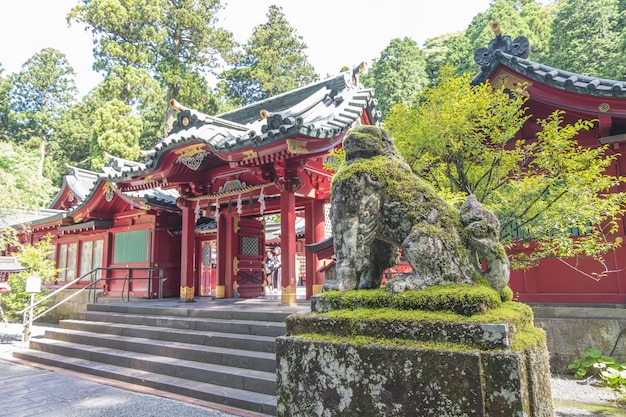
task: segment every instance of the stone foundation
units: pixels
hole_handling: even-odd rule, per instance
[[[435,335],[429,331],[422,333],[403,321],[388,320],[383,327],[378,319],[373,321],[330,318],[314,314],[290,316],[287,321],[287,336],[277,338],[277,413],[279,417],[338,416],[378,417],[383,416],[422,416],[509,417],[514,416],[553,417],[548,356],[544,337],[518,351],[511,349],[513,331],[508,323],[483,326],[474,324],[450,323]],[[378,338],[373,329],[384,329]],[[433,323],[423,324],[424,329],[432,328]]]
[[[547,333],[547,344],[550,354],[550,362],[552,373],[570,373],[567,367],[574,361],[583,357],[586,349],[591,348],[597,348],[605,355],[612,355],[618,362],[626,362],[626,307],[622,305],[542,305],[532,305],[535,325]]]

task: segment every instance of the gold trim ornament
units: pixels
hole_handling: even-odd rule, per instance
[[[195,171],[198,170],[203,161],[206,156],[210,154],[210,151],[205,150],[203,144],[196,144],[176,151],[175,152],[178,156],[175,162],[180,163],[186,166],[190,169]]]
[[[287,146],[289,153],[296,154],[307,154],[311,152],[307,149],[308,142],[303,140],[291,139],[286,139]]]
[[[113,200],[115,192],[115,185],[110,182],[106,182],[103,187],[103,191],[105,199],[107,202],[111,202]]]
[[[233,274],[236,275],[238,274],[239,270],[239,261],[237,257],[234,257],[233,260]]]

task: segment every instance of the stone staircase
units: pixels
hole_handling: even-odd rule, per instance
[[[148,387],[167,392],[266,415],[276,415],[276,378],[275,337],[285,334],[284,319],[294,311],[278,308],[255,308],[243,309],[232,304],[213,308],[157,307],[134,304],[89,304],[86,311],[76,313],[72,319],[59,321],[59,329],[47,330],[43,339],[31,339],[29,349],[14,352],[14,356],[24,360]]]

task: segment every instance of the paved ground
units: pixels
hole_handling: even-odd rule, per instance
[[[0,321],[0,416],[23,417],[156,417],[173,415],[184,417],[255,417],[259,414],[226,408],[216,404],[199,401],[132,385],[75,373],[17,361],[12,356],[13,351],[21,348],[21,325],[11,324],[5,327]],[[552,380],[552,392],[555,405],[555,417],[626,417],[626,410],[616,405],[617,398],[611,390],[583,384],[568,378],[554,376]],[[259,308],[261,303],[275,310],[277,305],[267,300],[252,302],[243,300],[237,303],[242,308]],[[32,331],[32,337],[42,337],[45,329],[51,325],[35,325]],[[202,308],[201,303],[194,303],[192,308]],[[295,310],[304,310],[301,305]],[[172,303],[163,300],[163,304]]]

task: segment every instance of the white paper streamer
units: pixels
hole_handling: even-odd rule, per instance
[[[265,201],[265,196],[263,192],[264,190],[264,186],[261,190],[258,201],[260,205],[260,213],[262,216],[266,208]]]

